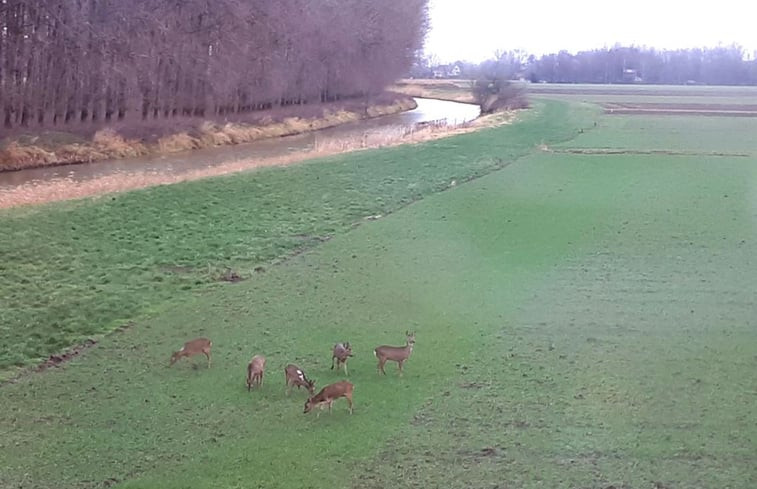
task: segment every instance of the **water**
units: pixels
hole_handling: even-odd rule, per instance
[[[31,169],[0,173],[0,191],[24,185],[35,185],[58,181],[81,182],[111,175],[131,175],[160,173],[177,175],[199,169],[203,169],[238,160],[258,159],[285,156],[291,153],[312,151],[319,147],[338,147],[341,141],[370,138],[388,132],[405,130],[418,123],[445,120],[450,125],[458,125],[474,119],[480,115],[480,108],[475,105],[432,99],[415,98],[418,108],[403,113],[352,123],[304,134],[258,141],[250,143],[209,148],[170,154],[128,159],[117,159],[63,166]]]

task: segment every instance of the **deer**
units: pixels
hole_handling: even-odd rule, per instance
[[[315,407],[320,407],[317,416],[318,418],[325,405],[328,405],[329,413],[331,413],[333,401],[342,397],[346,398],[349,404],[349,413],[353,414],[353,405],[352,396],[354,385],[348,381],[341,381],[324,387],[319,393],[314,396],[309,397],[305,404],[304,410],[304,414],[308,413]]]
[[[266,360],[264,356],[260,355],[254,355],[252,358],[247,367],[247,384],[248,392],[256,385],[261,388],[262,385]]]
[[[345,375],[348,375],[347,366],[347,362],[348,358],[353,356],[350,344],[348,341],[343,343],[338,343],[333,347],[332,356],[332,364],[331,369],[334,370],[334,360],[336,359],[337,370],[341,364],[344,366]]]
[[[206,338],[198,338],[185,342],[181,349],[173,353],[171,357],[169,367],[171,366],[182,357],[190,357],[199,354],[204,354],[207,358],[207,362],[208,369],[211,365],[211,352],[212,342]]]
[[[289,395],[293,386],[295,386],[299,389],[301,387],[305,387],[311,396],[313,396],[315,392],[315,381],[307,378],[304,372],[297,365],[289,364],[285,368],[286,394]]]
[[[385,345],[379,346],[374,349],[374,353],[378,360],[378,372],[386,375],[384,368],[385,363],[389,360],[398,362],[399,376],[403,375],[403,363],[408,359],[412,352],[415,342],[415,332],[410,332],[406,331],[406,345],[402,347],[389,346]]]

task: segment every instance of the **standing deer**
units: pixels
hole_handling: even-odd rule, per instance
[[[374,353],[378,360],[378,371],[386,375],[384,368],[385,363],[389,360],[398,362],[399,374],[402,375],[403,371],[403,364],[409,357],[412,353],[415,341],[415,332],[406,332],[406,345],[403,347],[399,347],[382,345],[375,348]]]
[[[264,356],[260,355],[254,355],[248,365],[247,372],[247,381],[248,393],[254,385],[261,387],[262,385],[266,360]]]
[[[181,349],[173,353],[171,357],[169,367],[171,366],[182,357],[190,357],[197,354],[204,354],[207,358],[208,363],[207,366],[211,367],[211,352],[212,342],[206,338],[196,338],[198,339],[191,340],[185,343]]]
[[[293,386],[297,386],[298,391],[300,387],[305,387],[311,396],[314,395],[314,391],[315,381],[306,377],[304,372],[297,366],[293,364],[288,364],[285,368],[286,394],[289,395]]]
[[[334,370],[334,360],[336,359],[337,370],[341,364],[344,366],[345,375],[348,375],[347,366],[347,362],[348,358],[353,356],[350,344],[348,341],[343,343],[338,343],[333,347],[332,358],[332,364],[331,369]]]
[[[352,396],[354,385],[347,381],[341,381],[324,387],[317,395],[309,397],[305,404],[304,413],[309,413],[315,406],[320,408],[317,415],[318,418],[325,405],[327,405],[331,414],[332,405],[335,400],[342,397],[346,398],[349,404],[349,413],[353,414],[353,405]]]

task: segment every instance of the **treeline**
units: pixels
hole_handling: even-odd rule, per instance
[[[603,50],[586,51],[575,54],[564,52],[543,56],[537,59],[526,59],[524,75],[533,81],[543,81],[557,83],[628,83],[673,84],[742,85],[757,85],[757,61],[745,59],[743,50],[737,46],[711,48],[670,50],[659,50],[630,47],[620,47]]]
[[[285,105],[333,100],[378,92],[408,69],[417,49],[421,47],[427,24],[427,0],[383,0],[377,3],[360,0],[0,0],[0,101],[4,127],[41,126],[180,117],[216,117]]]
[[[748,58],[741,47],[735,45],[723,47],[669,50],[617,46],[612,48],[578,52],[574,54],[564,51],[539,57],[520,51],[504,51],[496,53],[492,59],[476,64],[459,61],[448,65],[435,65],[427,60],[413,67],[411,75],[420,77],[435,76],[450,77],[452,73],[461,78],[498,77],[508,79],[524,78],[535,82],[566,83],[626,83],[736,85],[757,85],[757,61],[754,56]]]

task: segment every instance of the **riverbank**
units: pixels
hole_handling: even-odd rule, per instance
[[[242,173],[231,178],[213,178],[151,188],[104,197],[0,212],[4,232],[0,238],[0,252],[5,258],[6,290],[0,290],[4,303],[5,328],[0,330],[0,371],[33,364],[95,335],[107,332],[171,299],[186,296],[186,291],[216,283],[227,267],[236,270],[242,278],[250,279],[255,268],[319,242],[360,222],[367,216],[384,215],[427,195],[493,170],[547,142],[559,141],[574,133],[576,123],[563,104],[549,104],[525,114],[517,124],[460,135],[453,145],[444,140],[350,153],[316,160],[311,163]]]
[[[396,82],[391,88],[392,91],[405,94],[410,96],[424,98],[433,98],[457,102],[475,104],[476,102],[472,92],[472,80],[446,79],[403,79]]]
[[[0,190],[0,209],[87,197],[160,185],[172,184],[268,167],[289,165],[310,159],[375,148],[382,148],[424,142],[467,133],[486,128],[508,124],[515,120],[517,113],[512,111],[487,115],[461,125],[449,125],[444,122],[421,124],[379,134],[371,138],[357,137],[337,140],[317,145],[313,150],[293,152],[279,157],[235,159],[221,164],[179,173],[145,172],[123,173],[100,176],[85,180],[76,180],[70,177],[49,181],[31,182]]]
[[[349,100],[316,105],[294,106],[248,114],[245,119],[229,122],[207,120],[183,119],[157,122],[151,126],[135,128],[126,124],[118,124],[98,130],[91,134],[81,128],[79,133],[48,131],[34,135],[19,133],[8,135],[0,143],[0,171],[10,171],[31,168],[82,163],[108,159],[131,158],[148,155],[165,154],[195,149],[245,143],[266,139],[299,134],[366,119],[412,110],[416,105],[412,97],[399,93],[387,92],[367,100]]]

